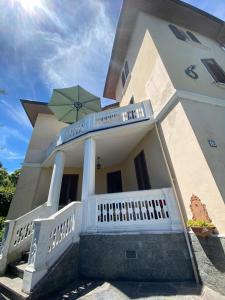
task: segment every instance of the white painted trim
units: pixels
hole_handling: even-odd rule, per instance
[[[174,231],[168,230],[160,230],[156,231],[146,230],[147,231],[142,230],[140,231],[131,231],[117,232],[119,231],[111,232],[82,232],[81,231],[80,236],[93,235],[99,235],[103,236],[114,235],[120,236],[129,235],[137,235],[152,234],[150,235],[157,234],[170,234],[183,233],[183,230],[172,230]]]
[[[161,109],[162,110],[154,112],[154,116],[153,120],[154,123],[162,120],[165,115],[179,102],[183,100],[187,100],[200,103],[205,103],[216,106],[225,107],[225,98],[219,98],[208,96],[201,94],[191,92],[182,90],[176,90],[174,94],[171,97]]]
[[[41,163],[28,163],[24,162],[22,165],[22,167],[33,167],[36,168],[34,167],[39,168],[41,167]]]
[[[193,101],[202,103],[206,103],[217,106],[225,107],[225,98],[219,98],[211,96],[203,95],[204,94],[193,93],[188,91],[178,90],[176,93],[177,97],[178,97],[185,100],[185,99],[189,100],[193,100]]]
[[[121,130],[121,127],[112,127],[114,128],[110,128],[89,133],[83,135],[73,140],[69,141],[64,144],[57,146],[52,152],[41,164],[42,167],[44,167],[48,160],[52,158],[58,150],[59,151],[65,151],[72,146],[77,143],[81,143],[85,141],[86,139],[91,138],[95,138],[99,136],[105,136],[103,135],[109,136],[118,132]],[[131,123],[126,125],[126,128],[130,128],[128,129],[132,130],[132,128],[136,128],[137,126],[142,127],[147,127],[148,125],[149,129],[151,129],[150,126],[154,124],[154,122],[153,118],[146,120],[135,123]]]

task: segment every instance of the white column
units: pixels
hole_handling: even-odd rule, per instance
[[[95,166],[96,146],[95,139],[89,138],[84,142],[84,153],[83,172],[82,191],[81,201],[85,201],[88,196],[96,194],[95,193]]]
[[[60,151],[59,150],[56,154],[55,159],[52,176],[51,179],[50,187],[48,196],[47,205],[47,206],[51,206],[55,212],[58,210],[58,206],[59,202],[61,187],[63,174],[65,161],[65,156],[64,152]]]

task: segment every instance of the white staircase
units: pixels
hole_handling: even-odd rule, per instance
[[[49,269],[69,246],[78,240],[81,226],[81,202],[72,202],[61,210],[53,214],[53,208],[44,204],[15,220],[5,222],[5,230],[0,255],[0,271],[2,276],[0,278],[0,290],[11,299],[27,299],[31,291],[35,286],[43,277],[47,273]]]

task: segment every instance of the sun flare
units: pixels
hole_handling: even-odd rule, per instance
[[[42,5],[41,0],[15,0],[15,2],[19,3],[25,11],[30,12],[34,11],[34,9],[42,7]]]

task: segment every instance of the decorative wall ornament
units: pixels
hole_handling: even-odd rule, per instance
[[[189,67],[185,69],[185,73],[190,77],[193,79],[197,79],[199,78],[198,74],[194,71],[196,67],[196,65],[193,65],[189,66]]]
[[[212,221],[209,217],[205,204],[202,204],[200,198],[195,195],[192,195],[191,199],[191,203],[190,207],[193,215],[193,220],[200,220],[205,221],[211,223]]]
[[[40,223],[36,223],[34,227],[33,236],[31,243],[30,252],[28,260],[28,265],[34,265],[35,260],[37,252],[37,245],[39,240],[40,228],[41,227]]]
[[[31,245],[29,258],[28,260],[28,264],[30,265],[34,265],[35,260],[37,251],[37,240],[35,237]]]
[[[5,245],[8,235],[9,227],[9,223],[5,222],[4,227],[4,232],[0,248],[0,258],[4,256],[5,255],[4,251],[5,253],[4,249],[5,251]]]

